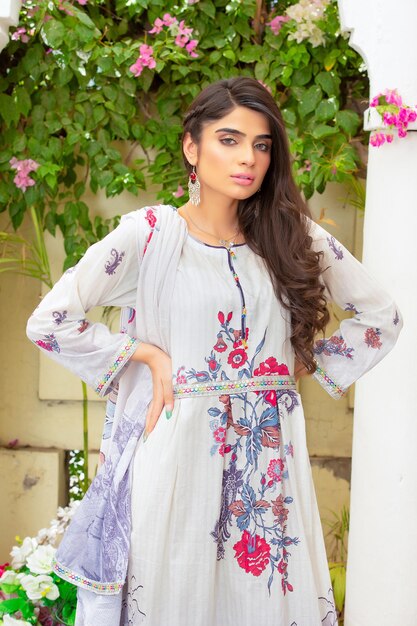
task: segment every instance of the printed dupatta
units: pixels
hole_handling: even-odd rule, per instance
[[[103,595],[115,596],[115,603],[120,604],[120,592],[126,577],[130,544],[131,519],[130,502],[131,473],[132,461],[137,443],[144,429],[147,410],[152,397],[152,380],[149,368],[144,363],[130,362],[120,378],[118,390],[112,390],[112,401],[115,405],[111,438],[107,443],[106,458],[74,515],[57,551],[54,563],[54,570],[56,574],[81,588]],[[138,227],[137,211],[129,215],[136,217],[136,233],[140,266],[136,303],[136,320],[134,332],[139,340],[155,345],[170,354],[169,327],[169,314],[176,271],[187,232],[186,222],[178,217],[170,206],[161,205],[157,207],[158,221],[145,247],[147,254],[143,254],[143,236]],[[125,332],[134,335],[128,326]],[[126,311],[122,312],[123,321]]]

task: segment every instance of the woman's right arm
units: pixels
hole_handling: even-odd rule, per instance
[[[27,336],[50,357],[70,370],[95,389],[100,396],[105,396],[115,383],[139,344],[138,339],[121,332],[112,333],[106,325],[101,323],[90,323],[86,318],[86,314],[93,306],[135,306],[135,302],[139,267],[137,232],[140,227],[150,229],[141,210],[123,217],[119,226],[102,240],[91,246],[77,265],[66,272],[43,299],[28,321]]]

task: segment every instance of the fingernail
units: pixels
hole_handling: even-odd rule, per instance
[[[144,430],[143,436],[143,438],[142,436],[144,442],[146,442],[148,435],[149,434],[145,431]]]
[[[166,410],[166,419],[170,419],[172,416],[172,410]]]

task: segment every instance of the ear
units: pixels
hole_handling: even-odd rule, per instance
[[[193,166],[197,165],[198,155],[198,147],[192,138],[190,133],[188,132],[184,135],[183,146],[183,151],[186,158],[189,163]]]

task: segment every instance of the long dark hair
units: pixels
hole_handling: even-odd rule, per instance
[[[321,269],[319,263],[321,253],[311,249],[312,239],[309,235],[307,217],[311,218],[311,214],[292,177],[289,144],[282,116],[272,96],[257,80],[247,77],[236,77],[219,81],[206,87],[194,100],[184,118],[183,138],[188,131],[194,142],[199,143],[204,124],[220,119],[229,113],[237,106],[243,106],[261,113],[268,119],[272,138],[271,161],[260,191],[245,200],[239,201],[238,210],[239,225],[247,243],[253,251],[263,258],[271,278],[277,298],[291,314],[291,341],[296,357],[312,373],[315,369],[313,350],[313,343],[316,332],[324,330],[329,320],[329,316],[323,285],[320,280]],[[189,172],[191,167],[184,156],[184,161]]]

